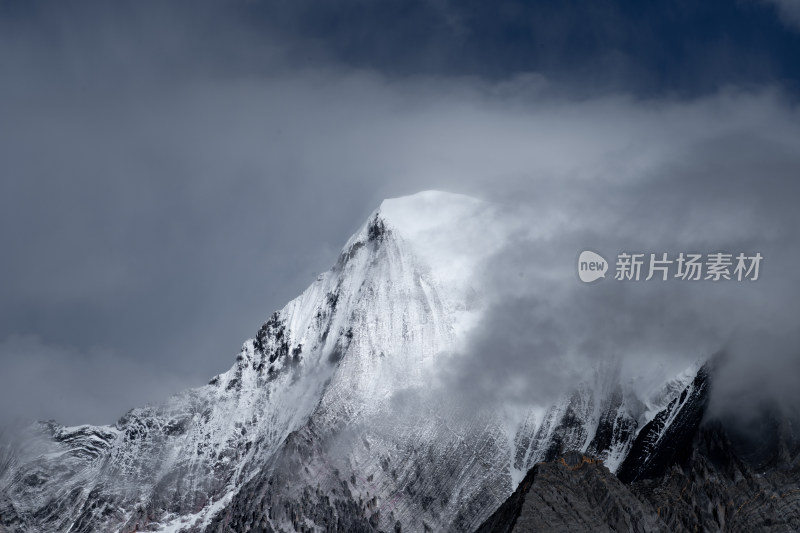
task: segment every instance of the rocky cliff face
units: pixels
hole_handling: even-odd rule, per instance
[[[492,225],[492,207],[464,196],[430,192],[384,202],[345,246],[332,269],[321,275],[303,294],[272,315],[242,347],[231,369],[213,378],[207,385],[178,394],[161,404],[132,410],[111,426],[64,427],[54,423],[35,424],[0,460],[0,527],[10,532],[257,531],[473,531],[509,496],[528,470],[541,461],[553,461],[569,450],[578,450],[604,461],[604,467],[637,484],[678,456],[666,445],[691,437],[704,405],[704,382],[696,367],[642,397],[619,381],[615,372],[605,372],[550,405],[533,405],[518,421],[508,422],[489,409],[468,412],[430,393],[430,376],[445,355],[457,352],[483,311],[481,290],[472,277],[477,265],[501,246],[503,237]]]
[[[783,532],[800,530],[800,452],[797,442],[797,428],[784,417],[776,417],[774,423],[782,427],[785,432],[777,441],[758,434],[759,446],[765,445],[774,450],[774,455],[767,463],[755,462],[749,459],[751,444],[734,443],[725,423],[716,420],[703,424],[695,434],[686,458],[673,464],[660,476],[631,483],[630,489],[641,501],[649,504],[657,513],[665,531],[756,532]],[[764,413],[768,417],[778,416],[774,413]]]
[[[556,461],[536,465],[508,500],[477,529],[477,533],[491,533],[633,531],[644,532],[787,532],[800,530],[800,452],[796,426],[790,418],[773,410],[764,412],[763,416],[770,431],[737,441],[731,438],[729,428],[735,431],[736,426],[716,419],[701,423],[694,407],[703,405],[701,382],[708,384],[708,373],[701,370],[690,389],[701,392],[693,402],[684,400],[682,409],[676,404],[661,413],[662,420],[674,413],[685,421],[659,438],[653,438],[650,432],[660,421],[643,430],[633,447],[643,459],[639,464],[626,457],[622,476],[614,476],[601,462],[577,453],[568,454]]]
[[[580,454],[575,458],[568,454],[556,461],[540,463],[533,468],[510,498],[478,529],[476,533],[567,532],[655,532],[663,530],[657,514],[650,506],[638,500],[624,484],[603,466],[602,462]]]

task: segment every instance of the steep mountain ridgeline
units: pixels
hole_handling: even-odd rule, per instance
[[[555,460],[536,464],[510,497],[477,529],[475,533],[590,532],[632,531],[672,533],[707,532],[747,533],[799,531],[800,527],[800,444],[798,418],[772,405],[760,410],[759,419],[762,432],[742,434],[742,419],[737,417],[704,419],[714,367],[702,366],[689,385],[640,430],[616,476],[599,460],[572,451]]]

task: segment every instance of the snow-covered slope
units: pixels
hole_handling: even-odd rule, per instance
[[[334,267],[281,310],[272,314],[254,338],[245,342],[232,368],[202,387],[177,394],[160,405],[131,410],[115,426],[66,428],[52,423],[35,425],[0,465],[0,530],[48,532],[223,530],[339,530],[467,531],[475,528],[504,499],[531,465],[573,448],[605,458],[613,470],[623,463],[640,430],[665,409],[677,410],[676,400],[694,375],[669,383],[648,398],[639,398],[619,384],[615,372],[598,372],[596,380],[566,394],[556,405],[530,406],[529,414],[513,428],[489,411],[469,413],[429,392],[431,376],[441,356],[459,351],[482,312],[483,294],[473,275],[481,263],[504,245],[506,237],[493,206],[465,196],[431,191],[384,202],[345,246]],[[665,426],[679,416],[662,416]]]

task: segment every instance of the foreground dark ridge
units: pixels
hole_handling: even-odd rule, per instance
[[[800,450],[794,430],[786,418],[766,421],[772,427],[768,454],[761,446],[759,458],[747,457],[748,446],[733,444],[723,423],[717,420],[703,424],[695,434],[684,458],[678,459],[658,475],[626,484],[609,472],[601,462],[577,453],[568,454],[559,461],[538,464],[532,468],[512,496],[478,529],[476,533],[573,532],[775,532],[800,532]]]

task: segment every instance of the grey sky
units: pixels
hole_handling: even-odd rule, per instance
[[[800,136],[792,85],[756,69],[743,78],[722,68],[717,83],[692,85],[689,96],[657,90],[643,94],[637,79],[658,85],[657,57],[613,73],[598,91],[579,60],[571,72],[555,72],[543,58],[540,73],[510,59],[497,71],[491,56],[463,65],[454,60],[452,40],[480,10],[458,11],[447,3],[421,2],[416,17],[434,9],[448,30],[431,29],[423,48],[430,62],[402,53],[393,35],[381,56],[359,54],[348,31],[314,33],[321,23],[305,12],[264,10],[274,16],[260,26],[254,12],[219,11],[215,4],[156,3],[142,9],[91,3],[71,11],[41,3],[32,8],[3,4],[0,43],[0,248],[3,252],[0,285],[0,419],[54,417],[66,423],[112,422],[128,408],[204,382],[229,367],[241,342],[275,309],[283,306],[335,260],[339,248],[383,198],[436,188],[477,195],[526,209],[532,225],[552,224],[564,232],[547,247],[548,268],[559,268],[583,246],[674,248],[686,242],[715,246],[749,246],[771,252],[765,264],[773,269],[747,302],[774,295],[773,310],[791,326],[792,265],[797,251],[795,206]],[[530,263],[528,255],[509,259],[508,269]],[[362,24],[396,16],[390,11],[370,15]],[[577,51],[553,49],[552,55],[571,59]],[[524,292],[515,300],[537,314]]]

